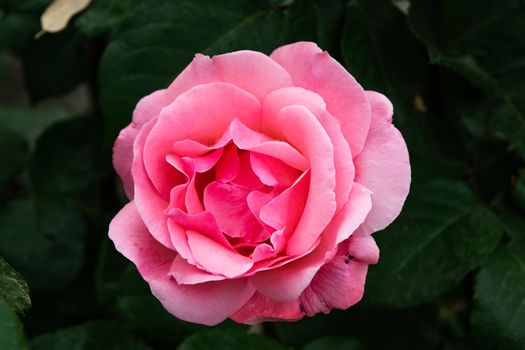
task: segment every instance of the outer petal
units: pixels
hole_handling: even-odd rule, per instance
[[[150,234],[141,219],[136,209],[134,201],[132,201],[125,206],[112,220],[109,227],[109,237],[114,242],[116,249],[135,264],[139,272],[145,279],[154,274],[159,265],[164,265],[169,266],[175,257],[176,253],[157,242]]]
[[[321,268],[306,290],[300,295],[300,302],[304,311],[307,316],[312,316],[319,312],[328,313],[334,308],[342,309],[346,309],[361,300],[364,292],[365,280],[369,263],[376,263],[379,252],[376,244],[371,236],[360,234],[350,238],[347,244],[342,244],[337,255],[328,263]],[[348,253],[351,251],[360,253],[355,256]]]
[[[157,116],[161,109],[168,103],[165,94],[165,90],[158,90],[145,97],[140,100],[134,110],[132,123],[122,130],[116,140],[113,149],[113,164],[117,173],[121,178],[123,182],[124,188],[128,198],[132,199],[134,194],[133,187],[133,180],[131,172],[133,157],[133,144],[140,128],[151,119]]]
[[[234,84],[247,91],[261,100],[269,93],[274,90],[287,86],[293,86],[293,82],[289,75],[281,66],[277,64],[269,57],[259,52],[244,50],[211,57],[198,54],[190,64],[175,80],[168,89],[168,95],[173,99],[177,96],[197,85],[205,84],[213,82],[224,82]]]
[[[255,324],[267,321],[293,321],[301,319],[304,315],[299,306],[298,300],[286,302],[278,302],[266,297],[256,292],[251,299],[238,311],[231,317],[234,320],[239,323],[250,324]]]
[[[134,181],[134,190],[135,194],[134,201],[137,210],[152,236],[160,243],[169,248],[173,249],[173,246],[168,228],[167,219],[164,213],[164,209],[168,206],[168,202],[161,197],[152,184],[144,168],[142,152],[144,145],[146,139],[157,119],[153,119],[142,127],[134,144],[134,156],[132,168],[132,172]]]
[[[253,287],[244,279],[226,281],[202,283],[197,285],[179,285],[169,273],[171,264],[175,256],[175,253],[156,242],[149,234],[134,206],[133,201],[125,206],[113,220],[110,225],[109,236],[113,240],[118,251],[135,263],[142,276],[149,283],[153,293],[170,313],[183,320],[210,325],[214,325],[221,322],[235,312],[250,299],[254,292]]]
[[[369,134],[362,152],[354,161],[356,168],[356,181],[362,184],[372,191],[372,209],[362,227],[364,232],[369,233],[384,229],[398,216],[409,191],[411,176],[409,157],[406,145],[401,134],[391,123],[393,110],[392,105],[386,97],[376,92],[366,92],[372,108],[372,122]]]
[[[359,154],[364,144],[370,124],[370,108],[362,88],[350,74],[334,59],[327,52],[323,52],[314,43],[306,42],[300,42],[280,47],[271,54],[272,58],[287,70],[296,85],[318,93],[326,102],[328,112],[340,121],[343,134],[348,142],[352,153],[354,157]]]

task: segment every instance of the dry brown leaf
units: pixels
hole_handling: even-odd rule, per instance
[[[41,16],[41,22],[42,30],[34,37],[38,38],[47,32],[59,32],[65,28],[72,17],[86,8],[90,4],[91,0],[54,0],[47,8]]]

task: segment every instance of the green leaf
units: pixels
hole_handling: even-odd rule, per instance
[[[331,1],[329,4],[320,0],[295,0],[289,7],[286,14],[285,23],[285,33],[286,41],[292,42],[299,41],[312,41],[317,43],[320,47],[329,52],[331,56],[338,57],[340,50],[341,29],[344,18],[344,1],[340,0]]]
[[[250,350],[284,350],[284,348],[273,340],[252,334],[247,334],[235,331],[213,330],[194,334],[187,339],[176,349],[181,350],[206,350],[210,349],[221,350],[237,349]]]
[[[326,349],[335,350],[364,350],[365,348],[356,340],[351,338],[343,337],[323,337],[312,342],[305,346],[302,350],[328,350]]]
[[[470,271],[478,266],[487,255],[491,253],[500,240],[501,230],[498,222],[493,213],[482,205],[463,183],[450,181],[437,181],[413,187],[400,217],[384,231],[374,236],[381,250],[381,260],[379,264],[370,268],[365,299],[371,303],[398,307],[414,305],[430,301],[456,284]]]
[[[26,350],[27,348],[26,342],[22,326],[15,311],[11,307],[6,301],[0,298],[0,344],[2,345],[2,349],[17,350]]]
[[[139,295],[150,294],[149,288],[132,263],[117,252],[112,241],[105,237],[101,244],[96,271],[95,279],[97,292],[97,297],[100,304],[107,305],[115,305],[118,297],[133,295]]]
[[[85,189],[95,180],[106,172],[109,162],[102,164],[102,156],[109,158],[110,154],[103,154],[98,152],[97,143],[101,133],[93,118],[85,117],[76,118],[57,124],[50,128],[39,138],[31,165],[31,176],[36,189],[43,192],[50,193],[60,192],[69,193]]]
[[[4,0],[5,5],[3,5],[8,11],[27,12],[31,12],[40,13],[44,11],[46,7],[50,4],[52,0]]]
[[[34,339],[31,345],[31,350],[90,350],[94,349],[115,350],[148,350],[149,348],[136,339],[119,324],[115,322],[105,321],[97,321],[84,324],[85,325],[60,330],[54,333],[41,335]]]
[[[487,0],[482,3],[472,0],[466,1],[444,0],[422,0],[411,3],[409,21],[415,34],[427,45],[432,62],[451,68],[468,79],[472,84],[485,92],[487,96],[479,110],[489,119],[497,118],[493,125],[501,125],[492,133],[509,141],[521,155],[525,157],[525,91],[522,87],[525,80],[525,60],[525,48],[522,34],[525,30],[525,8],[521,0]]]
[[[148,294],[142,295],[128,295],[117,298],[117,309],[120,316],[130,328],[139,333],[152,338],[161,340],[171,344],[177,344],[188,335],[196,331],[207,329],[204,326],[193,324],[179,320],[165,310],[157,299],[148,291]],[[155,323],[150,321],[155,319]]]
[[[483,265],[476,278],[474,299],[475,303],[472,318],[473,325],[482,335],[486,342],[496,345],[498,349],[525,349],[525,241],[507,246],[501,246]]]
[[[82,218],[67,198],[56,196],[41,196],[11,201],[0,210],[0,253],[19,271],[25,276],[32,290],[39,291],[59,290],[65,286],[75,277],[79,270],[83,259],[84,223]]]
[[[23,56],[23,62],[25,82],[31,98],[34,102],[45,98],[62,94],[70,90],[87,78],[88,68],[88,54],[80,34],[73,29],[69,28],[56,34],[45,35],[37,40],[33,40],[24,51]]]
[[[76,22],[76,24],[82,33],[89,38],[93,38],[114,30],[119,26],[121,22],[131,15],[144,0],[94,0],[90,5],[86,11],[82,13]]]
[[[22,275],[15,270],[0,256],[0,300],[4,300],[19,312],[23,312],[31,306],[31,302],[29,293],[29,289],[25,280]]]
[[[66,111],[59,109],[45,109],[25,107],[11,106],[0,105],[0,130],[5,130],[14,132],[24,136],[29,142],[31,147],[34,147],[37,139],[46,129],[55,123],[69,118],[70,116]]]
[[[34,14],[22,13],[14,12],[16,13],[7,13],[3,15],[0,12],[0,48],[7,48],[20,54],[31,41],[34,40],[34,36],[38,31],[40,27],[38,16]]]
[[[415,111],[415,101],[425,102],[420,92],[426,70],[426,58],[424,46],[417,40],[407,27],[405,15],[388,0],[351,0],[347,6],[342,41],[342,51],[345,64],[349,71],[366,90],[373,90],[385,94],[394,104],[394,123],[401,131],[407,143],[412,162],[415,181],[439,178],[457,178],[457,174],[464,172],[454,159],[457,152],[455,142],[451,141],[445,145],[440,141],[444,137],[454,140],[448,127],[444,125],[442,116],[435,116],[433,112],[421,107]]]
[[[348,4],[342,42],[343,55],[347,68],[365,88],[385,93],[392,100],[397,108],[400,102],[407,106],[411,106],[418,91],[423,77],[425,60],[424,49],[406,26],[405,16],[388,0],[352,0]]]
[[[283,16],[281,12],[254,1],[230,0],[219,2],[211,0],[187,0],[167,1],[155,0],[143,5],[123,24],[122,29],[108,47],[103,56],[99,73],[100,79],[100,100],[106,123],[106,142],[112,143],[119,130],[130,122],[133,109],[139,99],[157,89],[167,87],[173,80],[190,62],[196,53],[215,54],[242,49],[254,49],[268,53],[282,43]]]
[[[507,207],[499,207],[497,213],[499,219],[504,230],[511,239],[516,241],[525,240],[525,219],[522,214],[511,209]]]
[[[349,337],[356,340],[366,349],[403,349],[436,350],[439,343],[438,333],[436,329],[435,309],[425,310],[419,309],[397,310],[373,309],[365,308],[362,302],[346,310],[333,310],[328,314],[319,314],[314,317],[304,318],[295,322],[284,322],[276,324],[277,332],[287,346],[300,349],[312,342],[326,337],[347,339]],[[377,336],[380,331],[382,336]]]
[[[18,134],[13,132],[0,130],[0,183],[9,179],[16,175],[23,167],[26,163],[29,157],[29,148],[26,139]]]

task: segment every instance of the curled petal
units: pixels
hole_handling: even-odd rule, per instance
[[[267,56],[259,52],[244,50],[211,57],[198,54],[190,64],[175,80],[167,90],[167,94],[173,99],[195,86],[215,82],[224,82],[236,85],[247,91],[261,100],[269,93],[274,90],[283,87],[293,85],[292,80],[287,72],[278,64]],[[267,79],[270,75],[271,79]]]
[[[266,297],[256,292],[249,301],[239,310],[230,317],[237,322],[247,324],[255,324],[268,321],[295,321],[300,319],[305,315],[300,309],[298,301],[279,302]]]
[[[172,186],[184,181],[183,177],[178,179],[173,175],[176,170],[165,162],[165,156],[173,152],[173,145],[178,141],[189,139],[205,144],[213,144],[222,137],[232,121],[237,118],[247,125],[256,129],[260,124],[260,103],[254,96],[234,85],[223,83],[213,83],[195,87],[181,95],[171,104],[162,110],[156,124],[152,130],[144,147],[144,165],[151,180],[158,192],[166,198]]]
[[[195,231],[187,230],[188,242],[197,266],[203,270],[207,271],[213,274],[219,274],[228,278],[232,278],[240,276],[249,270],[254,265],[251,259],[231,250],[207,236]]]
[[[282,109],[279,114],[279,121],[285,131],[285,136],[290,143],[310,160],[311,168],[311,176],[309,194],[300,220],[288,243],[287,250],[288,255],[298,255],[309,249],[332,219],[336,209],[335,192],[335,174],[333,145],[325,131],[317,120],[304,106],[290,106]]]
[[[305,290],[321,267],[331,258],[337,248],[337,244],[352,235],[362,223],[370,210],[370,192],[359,184],[355,184],[347,204],[343,208],[336,216],[324,232],[320,243],[311,253],[286,265],[270,270],[257,273],[252,278],[252,282],[260,293],[275,300],[282,301],[295,300]]]
[[[334,157],[336,184],[335,190],[337,207],[338,211],[345,204],[348,198],[354,178],[354,166],[352,160],[352,155],[347,141],[343,135],[339,121],[327,112],[325,103],[321,96],[311,91],[298,87],[287,87],[275,91],[267,96],[263,104],[263,130],[273,136],[279,138],[284,137],[284,130],[278,122],[278,117],[280,110],[288,106],[295,105],[303,106],[315,116],[326,132],[332,142],[334,150]]]
[[[161,109],[168,103],[165,94],[165,90],[158,90],[141,99],[134,110],[132,123],[122,130],[116,140],[113,149],[113,164],[117,173],[122,180],[126,194],[132,200],[134,192],[133,187],[134,185],[131,170],[133,159],[133,144],[140,128],[151,119],[157,116]]]
[[[372,107],[372,121],[371,128],[362,152],[355,158],[356,174],[356,181],[360,183],[372,191],[372,209],[362,228],[365,232],[370,233],[383,229],[391,223],[399,214],[409,191],[411,175],[408,151],[402,135],[391,123],[393,110],[392,105],[388,99],[379,93],[367,92],[367,96]]]
[[[315,276],[311,283],[300,296],[300,302],[304,311],[307,316],[312,316],[320,312],[329,313],[331,309],[335,308],[340,309],[346,309],[360,301],[363,296],[368,265],[377,262],[379,251],[375,242],[370,235],[359,233],[349,239],[346,243],[339,246],[338,252],[332,260],[323,266]]]
[[[370,107],[363,90],[356,80],[334,59],[328,53],[321,50],[316,44],[308,42],[300,42],[283,46],[275,50],[270,57],[284,67],[293,79],[295,85],[312,91],[322,96],[326,103],[328,112],[339,120],[343,134],[348,142],[353,156],[358,155],[363,147],[370,125]]]

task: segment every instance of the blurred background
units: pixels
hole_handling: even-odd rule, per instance
[[[309,349],[525,349],[525,6],[522,0],[349,0],[147,0],[55,0],[56,11],[40,20],[51,0],[0,0],[0,349]],[[407,140],[413,171],[412,191],[401,215],[387,230],[374,234],[382,253],[379,264],[369,269],[364,300],[352,308],[291,323],[269,323],[250,328],[229,321],[212,328],[182,322],[169,315],[153,297],[131,263],[118,254],[107,237],[108,222],[127,200],[111,165],[111,146],[119,130],[128,123],[135,104],[142,96],[168,85],[198,52],[210,55],[241,49],[252,49],[268,53],[283,44],[301,40],[314,41],[346,67],[365,88],[385,93],[395,104],[394,122]]]

